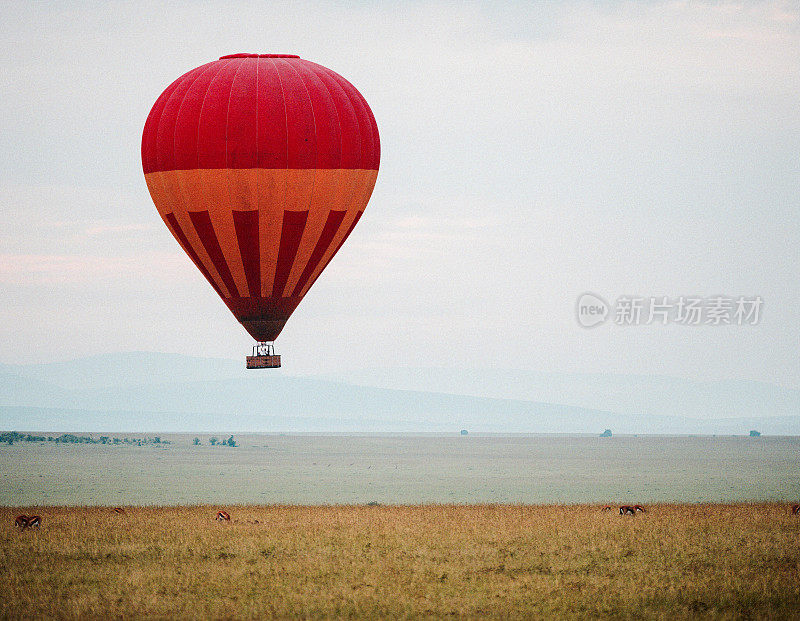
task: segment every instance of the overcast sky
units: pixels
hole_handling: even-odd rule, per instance
[[[146,189],[140,162],[140,134],[149,109],[168,83],[195,66],[233,52],[294,53],[329,67],[351,80],[371,105],[381,134],[382,160],[376,190],[359,226],[296,311],[277,343],[287,371],[303,373],[372,366],[506,367],[524,369],[673,375],[698,379],[747,378],[800,388],[800,6],[788,2],[497,3],[214,3],[112,3],[4,2],[0,7],[0,281],[0,361],[35,362],[113,351],[146,350],[238,358],[248,353],[252,341],[177,245],[159,218]],[[576,322],[575,300],[588,290],[613,303],[620,296],[762,296],[761,323],[741,326],[614,325],[613,321],[589,330]]]

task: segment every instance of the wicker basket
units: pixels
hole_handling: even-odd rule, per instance
[[[246,368],[249,369],[276,368],[281,368],[281,359],[280,355],[263,355],[259,356],[246,356]]]

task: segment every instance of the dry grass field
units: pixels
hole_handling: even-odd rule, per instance
[[[117,515],[109,508],[37,508],[43,519],[42,530],[16,531],[13,515],[26,510],[0,509],[0,618],[174,617],[189,618],[342,618],[482,617],[525,618],[560,617],[665,618],[688,617],[741,618],[800,618],[800,518],[780,504],[741,505],[656,505],[634,518],[601,512],[597,506],[258,506],[226,507],[233,519],[230,524],[213,521],[217,507],[129,508],[126,515]]]

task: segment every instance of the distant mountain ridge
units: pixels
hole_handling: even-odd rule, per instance
[[[38,365],[0,365],[0,429],[33,431],[270,432],[314,431],[381,432],[458,432],[461,428],[482,432],[535,433],[598,433],[609,427],[616,433],[713,434],[747,434],[750,428],[769,434],[800,434],[800,393],[764,383],[748,394],[754,383],[738,382],[714,384],[713,390],[697,391],[695,383],[672,378],[588,376],[492,370],[483,371],[414,369],[360,371],[338,377],[292,376],[283,371],[245,371],[241,362],[170,354],[132,352]],[[750,411],[727,412],[725,403],[733,399],[748,406]],[[709,406],[712,417],[702,410]]]
[[[364,386],[441,392],[455,394],[533,401],[540,401],[626,413],[637,413],[658,416],[684,416],[704,418],[735,418],[741,416],[768,417],[778,416],[785,417],[800,416],[800,391],[767,383],[746,380],[696,381],[666,376],[606,375],[495,369],[402,368],[357,370],[337,375],[330,374],[325,377]]]

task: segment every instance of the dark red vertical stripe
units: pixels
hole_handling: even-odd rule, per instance
[[[292,296],[296,296],[300,294],[304,286],[317,266],[330,245],[344,218],[346,211],[338,211],[330,210],[328,216],[320,237],[317,242],[311,254],[307,264],[294,289]]]
[[[328,260],[328,263],[337,254],[339,250],[345,242],[355,227],[364,211],[358,211],[353,221],[349,227],[347,231],[333,252]],[[313,285],[313,284],[320,275],[321,273],[320,271],[311,283],[309,287]]]
[[[344,244],[349,236],[352,232],[355,227],[363,214],[363,211],[358,211],[354,219],[344,236],[337,247],[336,252]]]
[[[259,238],[259,219],[257,210],[250,210],[246,211],[232,211],[239,249],[250,294],[249,297],[258,298],[261,294],[260,251]]]
[[[283,292],[294,262],[306,223],[309,211],[284,211],[280,243],[275,276],[272,292],[272,297],[283,297]]]
[[[185,251],[214,289],[223,298],[223,294],[198,256],[192,247],[185,235],[176,218],[173,213],[167,213],[166,218],[171,229]]]
[[[202,211],[198,212],[189,212],[190,219],[195,228],[199,238],[229,292],[232,297],[238,297],[238,291],[220,246],[209,215],[208,211]]]

